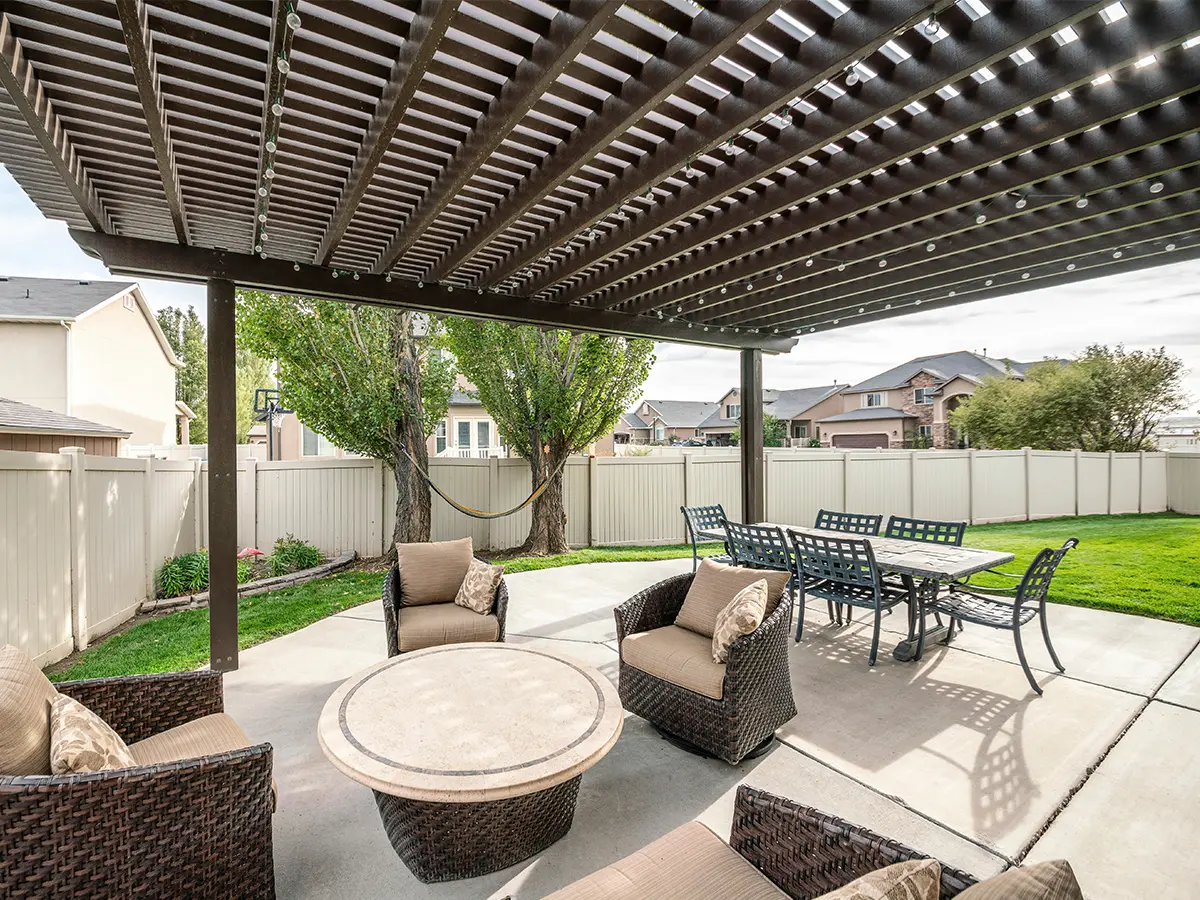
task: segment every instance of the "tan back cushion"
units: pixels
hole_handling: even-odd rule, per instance
[[[485,616],[491,612],[497,590],[504,572],[504,567],[500,565],[492,565],[473,557],[469,564],[466,574],[454,600],[455,604]]]
[[[1083,894],[1069,863],[1064,860],[1051,860],[1036,864],[1008,870],[971,887],[958,895],[961,900],[1083,900]]]
[[[473,556],[472,538],[468,537],[460,540],[443,542],[398,543],[396,547],[403,606],[413,606],[454,601],[462,584]]]
[[[765,580],[767,585],[766,615],[772,612],[780,599],[789,578],[789,573],[739,567],[728,566],[705,559],[701,563],[674,624],[710,638],[714,635],[718,615],[740,591],[759,580]]]
[[[0,775],[50,775],[50,704],[58,695],[56,689],[25,653],[9,644],[0,649]]]
[[[823,895],[817,900],[940,900],[941,866],[936,860],[917,859],[895,864],[867,874],[841,888]]]
[[[101,717],[70,696],[60,693],[50,705],[51,746],[50,751],[51,772],[55,775],[80,774],[133,767],[137,763],[126,744]]]
[[[717,616],[713,635],[711,648],[714,661],[720,663],[727,663],[730,646],[739,637],[751,633],[758,628],[765,616],[767,593],[767,587],[765,579],[759,579],[739,592]]]

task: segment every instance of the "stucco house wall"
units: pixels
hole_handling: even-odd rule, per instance
[[[176,444],[175,369],[138,302],[130,310],[119,298],[80,317],[72,326],[70,372],[71,396],[71,415],[119,427],[131,432],[130,443],[171,445]]]
[[[69,326],[57,322],[0,322],[0,396],[63,414],[70,414],[68,395],[68,350],[70,339]]]

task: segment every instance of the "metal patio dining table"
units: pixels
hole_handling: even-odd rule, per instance
[[[901,575],[909,594],[909,637],[897,646],[893,653],[896,659],[905,661],[917,658],[917,643],[915,631],[918,616],[923,616],[918,580],[941,583],[961,580],[985,570],[1014,561],[1013,553],[879,536],[868,536],[880,570]],[[831,530],[763,521],[762,526],[821,536],[863,538]],[[942,640],[948,629],[945,625],[925,635],[926,642]]]

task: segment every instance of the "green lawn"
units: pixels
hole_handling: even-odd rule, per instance
[[[1020,573],[1042,546],[1058,546],[1068,537],[1079,537],[1081,544],[1062,564],[1050,595],[1055,602],[1140,614],[1200,625],[1200,568],[1196,563],[1200,542],[1200,517],[1157,514],[1112,517],[1098,516],[979,526],[968,529],[967,545],[1012,551],[1018,559],[1004,569]],[[54,680],[194,669],[208,662],[208,610],[187,610],[142,623],[87,650],[69,669],[49,676]],[[239,644],[243,649],[301,628],[324,617],[379,597],[383,574],[347,571],[296,587],[243,599],[239,605]],[[547,558],[514,558],[502,560],[508,573],[595,562],[636,561],[691,557],[688,544],[650,547],[589,548]],[[711,545],[702,552],[716,552],[720,545]]]

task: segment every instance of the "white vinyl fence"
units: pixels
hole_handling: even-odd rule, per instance
[[[206,464],[196,461],[88,457],[69,447],[57,455],[0,451],[0,641],[22,647],[44,665],[53,662],[127,620],[153,591],[154,572],[163,559],[207,545]],[[768,450],[765,467],[768,519],[779,523],[808,524],[822,508],[982,523],[1092,514],[1176,511],[1200,515],[1200,453],[1181,451],[1129,454],[1029,451],[853,451]],[[396,493],[391,472],[377,460],[325,459],[290,462],[238,462],[238,545],[270,550],[276,540],[291,534],[333,554],[352,549],[365,557],[383,554],[392,537]],[[681,543],[685,537],[679,506],[722,504],[730,519],[741,519],[740,462],[735,454],[570,459],[564,473],[568,540],[573,546]],[[531,470],[522,459],[430,459],[434,482],[459,502],[478,509],[504,510],[522,501],[531,490]],[[477,547],[510,548],[521,544],[530,525],[530,511],[483,522],[457,512],[433,497],[433,540],[471,536]]]

